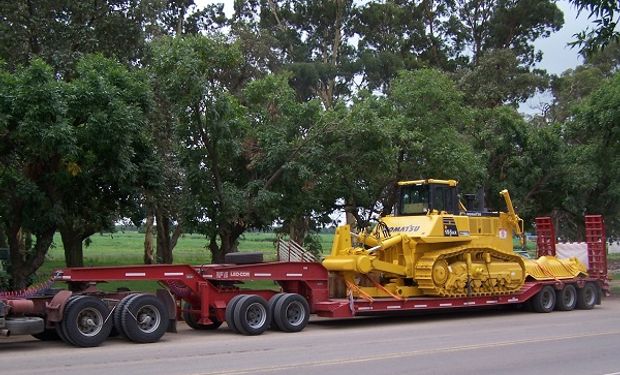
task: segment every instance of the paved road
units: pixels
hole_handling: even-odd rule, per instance
[[[41,342],[27,338],[0,339],[0,373],[13,375],[58,373],[88,375],[157,374],[340,374],[565,374],[620,375],[620,298],[612,298],[590,311],[557,312],[541,314],[518,311],[483,311],[403,317],[339,320],[314,319],[303,332],[290,334],[271,331],[257,337],[246,337],[233,334],[224,326],[213,332],[194,331],[181,324],[178,334],[167,334],[160,343],[140,345],[112,338],[101,347],[81,349],[69,347],[61,343]]]

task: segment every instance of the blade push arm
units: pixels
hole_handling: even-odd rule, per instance
[[[507,215],[508,213],[508,220],[512,226],[513,231],[519,236],[522,248],[525,248],[525,235],[523,229],[523,221],[516,213],[514,209],[510,195],[507,189],[505,189],[500,192],[500,195],[504,198],[508,210]]]

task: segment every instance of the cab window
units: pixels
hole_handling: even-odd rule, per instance
[[[416,185],[414,186],[406,186],[401,189],[399,209],[399,214],[404,215],[426,214],[428,210],[428,190],[427,186],[421,185]]]

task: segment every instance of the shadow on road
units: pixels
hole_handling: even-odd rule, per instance
[[[316,318],[311,320],[310,324],[327,329],[332,328],[343,329],[382,325],[396,325],[408,322],[428,322],[458,319],[486,319],[490,317],[501,316],[508,316],[518,314],[528,313],[528,310],[523,306],[519,305],[517,306],[504,306],[482,307],[468,308],[464,310],[457,311],[443,310],[404,312],[394,312],[389,314],[383,313],[379,316],[360,316],[352,318]]]

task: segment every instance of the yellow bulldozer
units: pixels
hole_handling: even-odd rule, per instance
[[[518,292],[528,278],[535,280],[554,280],[571,279],[588,273],[586,267],[575,258],[559,259],[552,257],[542,257],[536,260],[524,258],[513,250],[513,236],[518,235],[525,244],[523,222],[515,212],[507,189],[501,192],[507,207],[506,212],[471,211],[459,200],[456,180],[427,179],[399,182],[398,201],[392,215],[382,217],[372,230],[365,229],[353,234],[349,225],[339,226],[336,231],[331,252],[322,262],[325,268],[340,275],[355,297],[372,298],[389,297],[404,298],[418,296],[468,297],[505,295]]]

